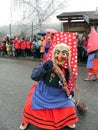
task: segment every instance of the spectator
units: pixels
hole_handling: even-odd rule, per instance
[[[41,59],[43,59],[44,51],[44,46],[43,48],[44,44],[44,40],[45,40],[43,36],[40,38],[39,44],[40,48],[40,55]]]
[[[27,37],[26,42],[26,50],[27,56],[31,56],[31,43]]]
[[[48,58],[48,53],[50,46],[51,42],[51,38],[52,37],[48,36],[45,42],[47,43],[44,43],[44,54],[43,61],[46,61]]]
[[[35,46],[35,48],[36,58],[40,58],[40,48],[39,41],[36,37]]]
[[[4,54],[4,44],[1,40],[0,45],[0,56],[3,56]]]

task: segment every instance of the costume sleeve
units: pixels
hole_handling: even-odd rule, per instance
[[[35,67],[32,71],[31,78],[32,79],[36,81],[38,81],[42,80],[44,76],[46,73],[46,71],[44,67],[43,68],[43,63],[40,63],[39,65]]]
[[[46,62],[42,63],[41,63],[36,67],[32,70],[31,79],[32,79],[36,81],[44,80],[43,79],[43,78],[47,72],[48,71],[51,69],[52,69],[53,65],[52,61],[48,60]]]

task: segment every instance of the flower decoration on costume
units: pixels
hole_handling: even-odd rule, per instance
[[[52,73],[51,72],[49,82],[53,82],[52,81],[55,76],[55,75],[56,74]]]

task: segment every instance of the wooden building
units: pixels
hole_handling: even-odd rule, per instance
[[[98,30],[98,11],[96,8],[96,11],[89,11],[73,12],[65,12],[57,16],[57,20],[58,19],[62,22],[62,26],[63,30],[61,31],[70,32],[76,32],[80,33],[80,34],[85,32],[89,33],[91,28],[91,27],[95,27],[96,30]]]

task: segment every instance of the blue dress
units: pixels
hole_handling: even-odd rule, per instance
[[[52,69],[52,67],[49,68],[49,70],[47,70],[47,65],[48,67],[50,63],[50,66],[52,65],[51,62],[46,62],[49,63],[48,65],[44,63],[39,64],[32,72],[31,78],[34,80],[39,81],[38,85],[36,87],[32,97],[32,108],[35,109],[44,109],[48,108],[46,109],[55,108],[60,108],[74,106],[74,103],[67,97],[66,93],[62,88],[59,83],[61,83],[60,79],[56,73]],[[55,76],[53,77],[51,77],[51,74]],[[65,72],[68,73],[68,71]],[[68,76],[67,79],[68,81]],[[46,65],[46,69],[45,67]],[[51,82],[50,80],[51,78]]]
[[[32,97],[32,108],[35,109],[45,109],[56,108],[60,108],[74,106],[73,102],[67,97],[65,91],[61,88],[57,88],[50,86],[46,85],[43,81],[40,81],[36,87]]]

